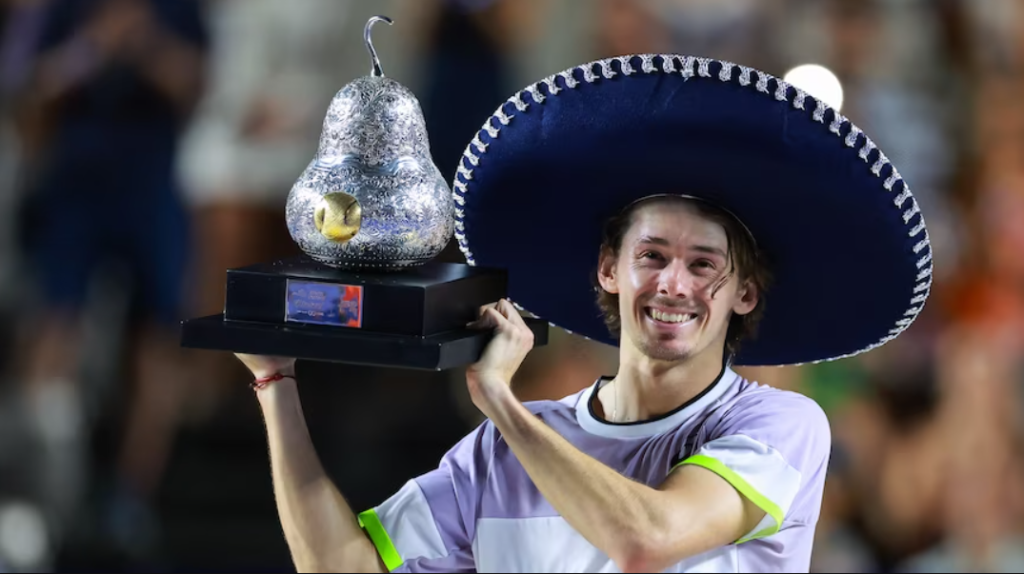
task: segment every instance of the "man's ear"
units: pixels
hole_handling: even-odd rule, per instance
[[[737,298],[733,308],[733,312],[738,315],[745,315],[753,311],[756,307],[759,301],[760,294],[756,286],[750,281],[745,281],[737,293]]]
[[[604,248],[601,252],[599,259],[599,264],[597,273],[600,286],[609,293],[614,294],[618,294],[619,290],[617,284],[616,266],[617,262],[617,257],[610,249]]]

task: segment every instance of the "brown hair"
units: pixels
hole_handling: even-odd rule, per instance
[[[757,290],[759,296],[756,306],[749,314],[731,316],[726,337],[726,351],[729,356],[735,356],[742,341],[756,337],[757,328],[763,316],[765,305],[765,293],[771,281],[771,274],[766,257],[761,251],[745,226],[730,213],[704,201],[679,197],[668,196],[675,200],[689,201],[702,216],[722,226],[726,233],[728,265],[727,271],[715,284],[713,292],[717,292],[735,272],[740,282],[750,281]],[[633,222],[633,215],[642,202],[638,202],[606,222],[600,253],[607,253],[616,258],[620,255],[623,240]],[[607,292],[598,284],[596,288],[597,302],[609,330],[613,336],[619,337],[621,333],[621,321],[618,295]]]

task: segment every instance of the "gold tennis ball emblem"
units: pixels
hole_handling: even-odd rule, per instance
[[[343,243],[352,239],[359,231],[361,224],[361,207],[357,199],[350,194],[343,192],[332,192],[323,197],[315,210],[314,219],[317,230],[325,237],[334,242]]]

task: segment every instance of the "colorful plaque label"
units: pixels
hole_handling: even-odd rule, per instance
[[[285,321],[357,328],[361,328],[363,287],[359,286],[303,281],[289,280],[287,284]]]

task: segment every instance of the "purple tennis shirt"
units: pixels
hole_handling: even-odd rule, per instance
[[[801,395],[749,382],[727,367],[716,382],[691,402],[657,419],[631,424],[613,424],[596,417],[592,407],[597,391],[607,379],[562,400],[527,403],[528,408],[573,445],[623,475],[654,488],[660,486],[678,465],[699,465],[719,475],[767,514],[761,523],[739,541],[677,563],[667,572],[808,572],[831,446],[831,434],[826,416],[816,403]],[[486,421],[445,455],[437,469],[411,481],[383,504],[360,515],[360,521],[387,566],[393,572],[617,572],[616,564],[569,525],[542,496],[494,425]]]

